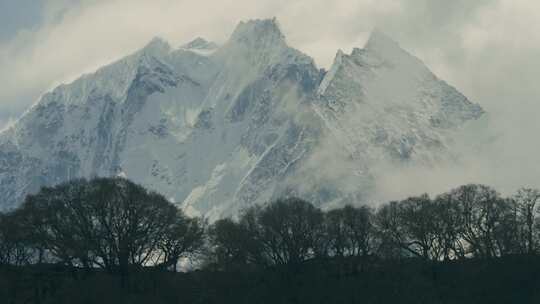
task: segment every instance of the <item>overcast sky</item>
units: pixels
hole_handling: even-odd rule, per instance
[[[222,43],[241,19],[277,17],[289,44],[314,57],[320,67],[329,67],[338,48],[350,51],[352,47],[361,47],[374,27],[380,28],[397,41],[406,49],[420,58],[440,77],[456,87],[473,101],[479,103],[494,117],[496,132],[501,134],[496,158],[516,162],[513,166],[515,183],[523,183],[523,175],[529,176],[526,181],[540,176],[540,146],[539,142],[540,86],[538,82],[540,67],[540,0],[324,0],[184,0],[0,0],[0,129],[10,121],[16,118],[44,92],[63,82],[71,81],[82,73],[92,71],[141,47],[154,36],[161,36],[175,46],[200,36]],[[524,167],[525,160],[533,161],[536,165]],[[508,147],[520,147],[520,155]]]

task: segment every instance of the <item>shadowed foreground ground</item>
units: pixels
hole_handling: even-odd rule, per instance
[[[295,268],[258,270],[218,271],[196,271],[188,273],[179,273],[145,270],[132,275],[123,288],[120,278],[100,272],[86,273],[82,271],[47,265],[20,268],[4,267],[0,269],[0,303],[100,303],[254,303],[401,303],[427,304],[448,303],[464,304],[469,303],[540,303],[540,257],[513,256],[498,259],[482,260],[469,260],[435,264],[412,260],[380,263],[373,261],[363,263],[346,260],[311,261]]]

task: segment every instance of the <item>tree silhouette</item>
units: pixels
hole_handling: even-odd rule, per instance
[[[43,248],[47,256],[73,267],[83,267],[88,269],[99,267],[111,273],[118,273],[125,277],[130,270],[146,266],[171,267],[175,268],[180,258],[201,248],[204,240],[204,226],[201,220],[188,218],[175,206],[160,195],[122,178],[98,178],[89,181],[83,179],[75,180],[52,187],[43,188],[38,194],[28,196],[20,209],[15,212],[21,223],[33,236],[29,240],[34,248]]]

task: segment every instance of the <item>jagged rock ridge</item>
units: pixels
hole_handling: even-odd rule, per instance
[[[453,129],[482,115],[482,109],[430,72],[420,60],[402,50],[398,45],[379,31],[375,31],[364,49],[356,49],[350,54],[338,53],[331,69],[326,71],[317,68],[312,58],[288,46],[276,20],[249,20],[240,23],[228,41],[220,46],[200,38],[175,49],[162,39],[155,39],[137,52],[66,85],[62,85],[48,93],[13,126],[0,135],[0,193],[4,200],[1,207],[10,208],[20,203],[26,194],[37,191],[40,187],[79,177],[122,175],[164,194],[191,214],[202,214],[213,218],[234,213],[247,205],[264,202],[279,195],[300,195],[325,206],[368,199],[378,183],[372,173],[372,164],[379,162],[434,162],[443,157]],[[354,188],[344,183],[344,176],[359,186]]]

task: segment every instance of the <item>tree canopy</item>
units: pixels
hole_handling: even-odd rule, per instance
[[[202,247],[204,238],[204,226],[201,220],[188,218],[173,204],[168,201],[161,195],[146,189],[123,178],[99,178],[91,180],[78,179],[52,187],[44,188],[36,194],[28,196],[20,208],[5,216],[4,222],[12,218],[18,218],[17,225],[30,232],[31,238],[22,238],[25,244],[34,249],[34,258],[56,260],[68,265],[88,268],[99,267],[109,272],[126,274],[129,269],[149,265],[156,267],[175,267],[180,258],[195,252]],[[6,224],[6,229],[12,229],[13,225]]]

